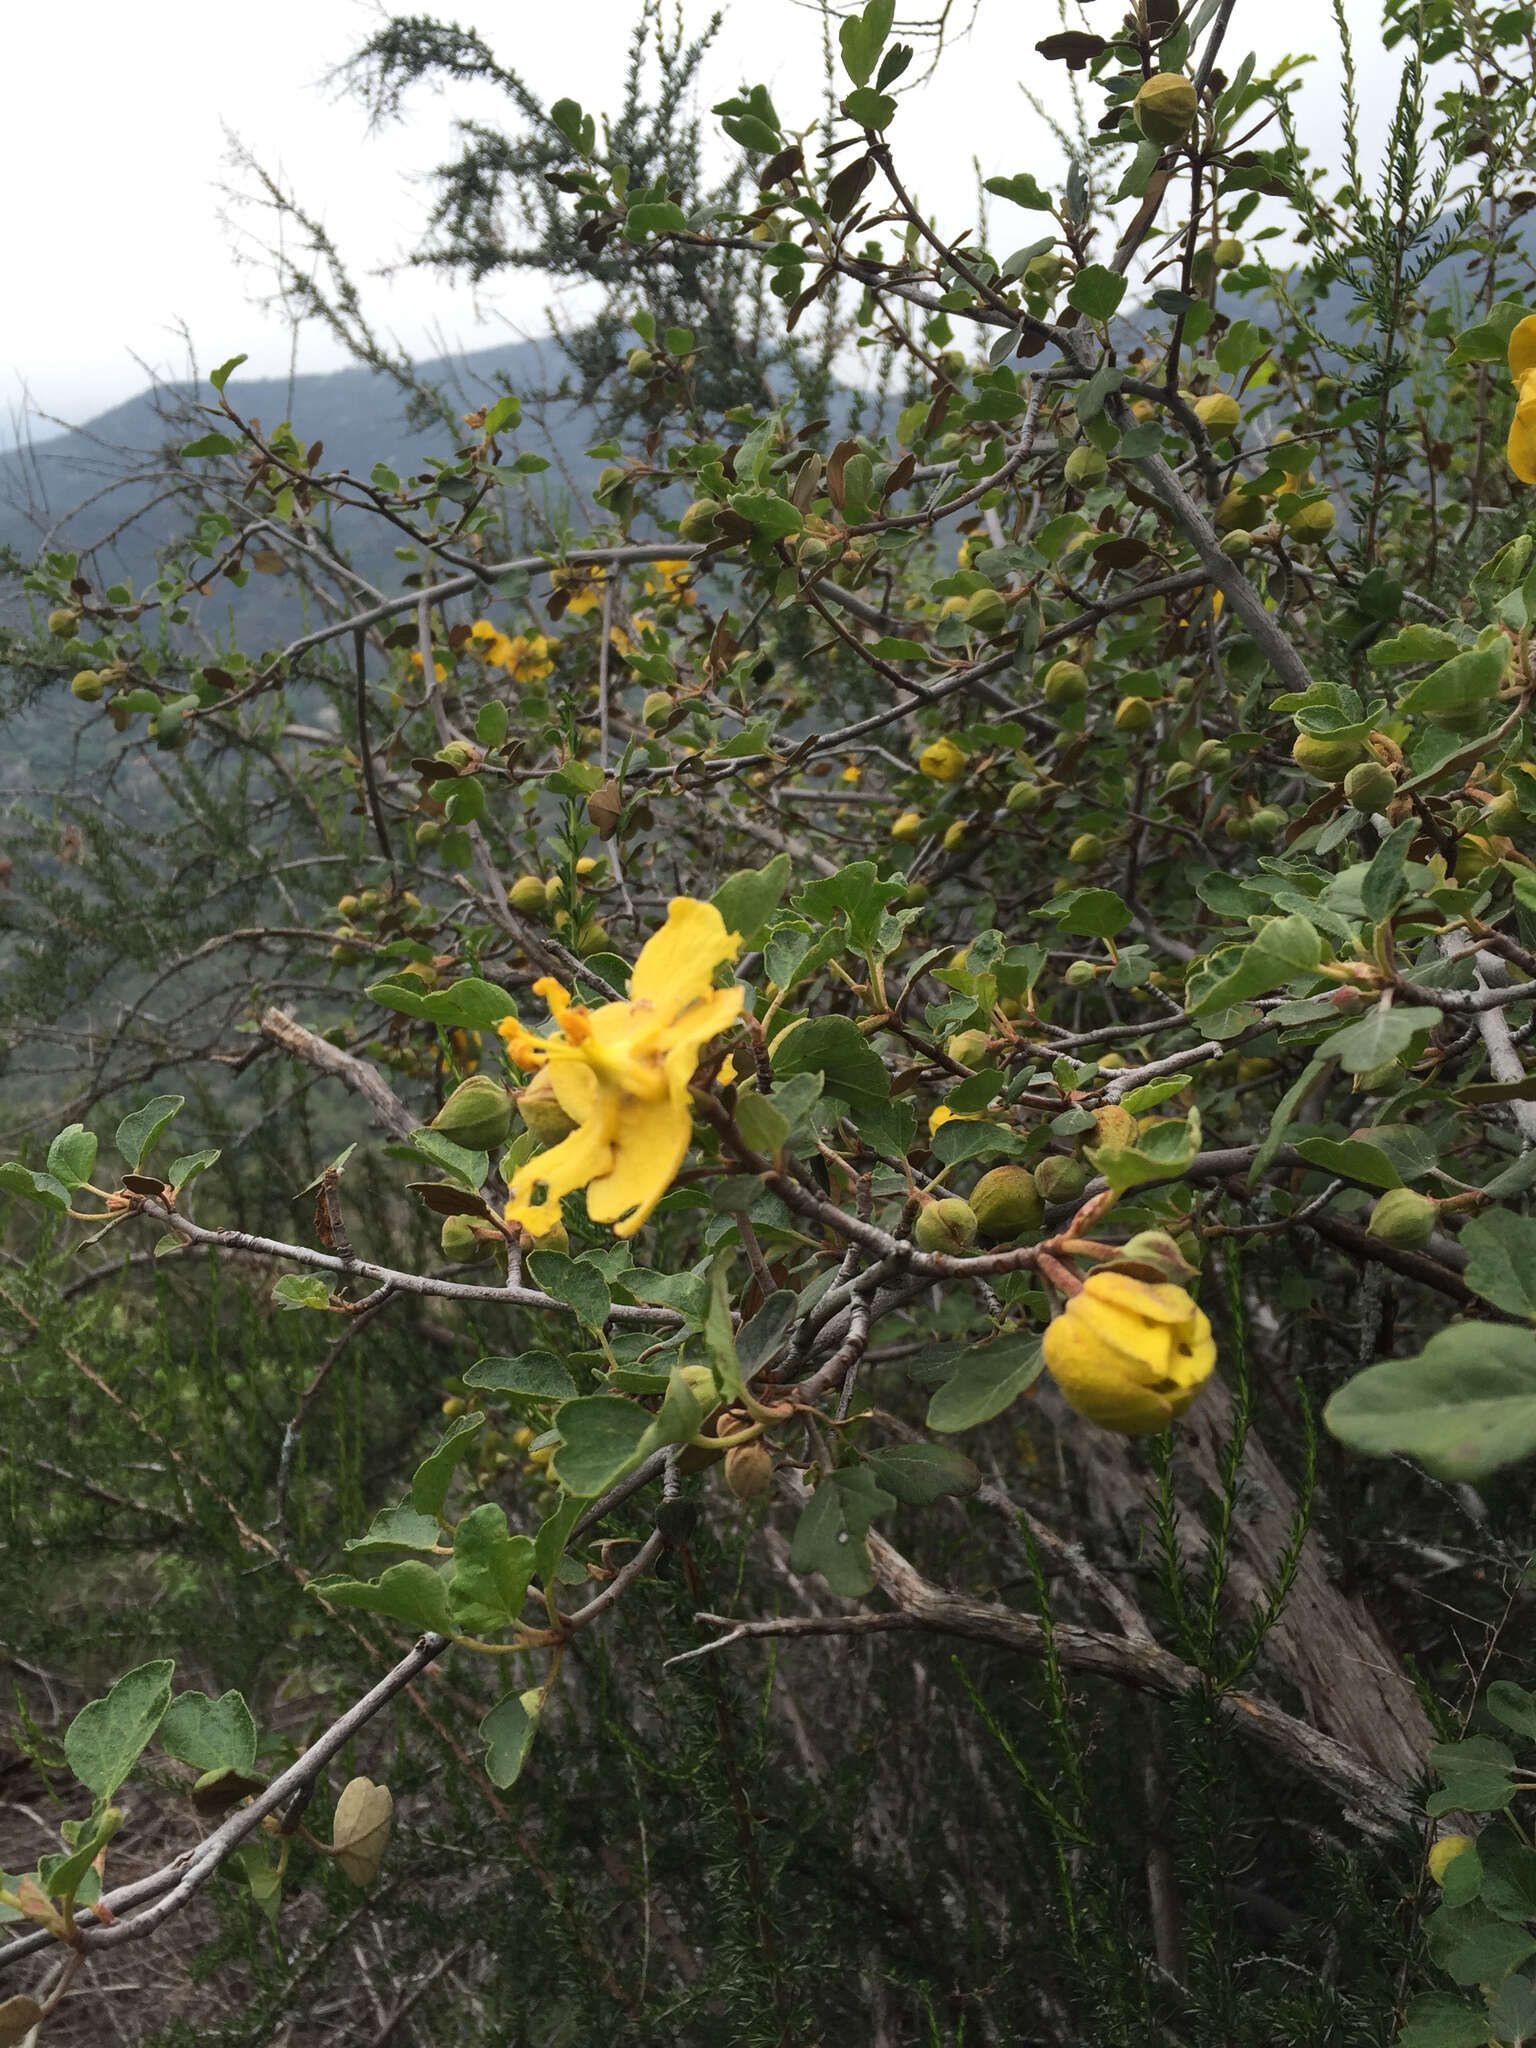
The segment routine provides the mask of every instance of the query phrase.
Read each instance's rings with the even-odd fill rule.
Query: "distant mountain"
[[[180,527],[178,509],[164,498],[167,454],[207,427],[190,409],[214,398],[209,388],[169,383],[131,399],[80,427],[32,446],[0,451],[0,544],[25,562],[42,550],[101,545],[95,567],[104,580],[127,579],[138,589],[155,571],[157,551],[168,546]],[[403,476],[419,470],[425,457],[449,453],[453,441],[441,425],[418,431],[407,422],[408,397],[394,380],[363,367],[287,379],[232,377],[227,394],[239,412],[270,427],[287,418],[305,441],[324,440],[323,466],[365,476],[381,461]],[[523,396],[557,387],[566,364],[554,342],[528,341],[418,364],[420,382],[442,389],[459,413],[472,411],[508,388]],[[502,445],[541,454],[553,465],[532,487],[547,488],[551,505],[569,494],[570,482],[589,487],[599,466],[584,455],[597,431],[591,413],[567,401],[526,410],[520,432]],[[397,588],[401,569],[391,550],[402,537],[376,518],[356,517],[336,530],[358,569],[373,582]],[[244,592],[229,592],[244,637],[283,630],[293,618],[292,602],[269,579],[252,577]]]

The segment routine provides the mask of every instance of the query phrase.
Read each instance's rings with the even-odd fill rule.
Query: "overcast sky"
[[[72,10],[16,9],[6,21],[9,92],[0,155],[12,204],[7,221],[7,286],[0,318],[0,439],[12,439],[21,410],[77,423],[143,389],[147,366],[172,375],[186,371],[185,326],[202,368],[245,350],[253,373],[283,373],[296,342],[279,313],[261,305],[271,273],[239,256],[242,216],[228,217],[228,129],[318,213],[361,277],[385,268],[413,246],[428,198],[420,173],[453,154],[454,114],[495,115],[487,94],[415,92],[406,123],[369,135],[364,110],[324,81],[385,13],[369,0],[268,0],[256,11],[175,0],[134,7],[117,0],[78,0]],[[978,19],[923,91],[923,132],[905,115],[892,132],[898,158],[938,217],[955,228],[972,218],[976,153],[984,173],[1060,176],[1059,152],[1018,83],[1059,98],[1068,75],[1034,55],[1033,42],[1060,25],[1056,6],[1041,0],[981,0]],[[633,0],[448,0],[441,14],[478,29],[545,100],[569,94],[594,111],[617,100]],[[419,272],[368,284],[375,324],[417,353],[490,347],[502,334],[547,332],[548,289],[530,277],[494,281],[480,304],[468,289]],[[789,126],[815,117],[822,73],[820,12],[798,0],[723,0],[724,27],[705,76],[705,107],[746,80],[767,82]],[[1337,162],[1338,69],[1328,0],[1240,0],[1223,56],[1253,48],[1266,65],[1288,50],[1317,56],[1304,108],[1304,138],[1325,163]],[[1378,139],[1399,66],[1380,51],[1375,0],[1347,0],[1367,102],[1368,144]],[[300,371],[336,368],[343,352],[327,335],[309,328],[296,337]],[[1069,17],[1103,29],[1119,0],[1097,0]],[[682,0],[689,25],[704,25],[709,7]],[[932,5],[899,0],[899,13],[932,13]]]

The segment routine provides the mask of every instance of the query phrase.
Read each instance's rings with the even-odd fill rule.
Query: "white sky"
[[[6,19],[7,110],[0,136],[0,188],[14,196],[6,227],[8,287],[0,311],[0,442],[13,440],[23,410],[78,423],[131,396],[147,383],[144,364],[173,375],[186,372],[185,324],[202,368],[246,350],[252,375],[286,372],[294,340],[280,314],[261,305],[271,274],[237,259],[223,193],[230,180],[225,129],[232,130],[318,214],[361,278],[410,250],[429,200],[419,174],[454,153],[453,116],[470,111],[493,119],[499,102],[486,93],[415,91],[404,123],[370,137],[362,107],[322,83],[385,14],[369,0],[267,0],[255,11],[191,0],[76,0],[72,9],[14,8]],[[955,47],[892,132],[897,162],[940,218],[956,228],[973,217],[976,152],[984,175],[1030,170],[1044,181],[1060,176],[1060,152],[1020,91],[1021,78],[1060,104],[1068,73],[1034,55],[1034,41],[1061,25],[1054,0],[982,0],[974,30]],[[617,102],[633,0],[445,0],[441,15],[477,29],[546,101],[569,93],[592,111]],[[787,125],[809,122],[819,108],[823,37],[815,0],[721,0],[726,24],[706,69],[704,106],[762,77]],[[481,305],[467,288],[421,272],[369,282],[368,303],[379,327],[419,354],[488,347],[506,332],[547,332],[547,290],[531,276],[491,279]],[[1240,0],[1222,55],[1229,68],[1251,47],[1266,66],[1285,51],[1314,53],[1302,135],[1324,162],[1337,162],[1337,66],[1328,0]],[[1347,0],[1366,98],[1368,164],[1400,67],[1380,51],[1376,0]],[[340,345],[311,328],[296,341],[301,372],[340,366]],[[1017,214],[995,239],[1033,240],[1045,217]],[[1071,18],[1103,30],[1119,0],[1098,0]],[[703,26],[710,9],[699,0],[681,0],[689,26]],[[900,15],[931,13],[931,4],[899,0]]]

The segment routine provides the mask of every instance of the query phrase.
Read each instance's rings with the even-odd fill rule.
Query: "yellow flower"
[[[549,1001],[556,1028],[547,1036],[532,1036],[512,1018],[498,1024],[511,1059],[521,1067],[546,1069],[553,1094],[577,1127],[569,1136],[519,1169],[510,1183],[506,1216],[536,1235],[567,1193],[586,1187],[588,1216],[627,1238],[639,1230],[669,1187],[684,1160],[692,1130],[689,1087],[703,1044],[733,1023],[743,1006],[741,987],[714,988],[714,969],[737,956],[741,942],[711,904],[680,897],[670,903],[667,923],[643,947],[631,976],[629,998],[590,1012],[550,977],[536,982],[534,991]]]
[[[685,607],[695,606],[698,600],[690,582],[694,573],[692,561],[676,559],[659,560],[651,566],[644,579],[644,587],[648,593]]]
[[[929,743],[919,754],[917,764],[920,772],[927,778],[942,784],[952,783],[960,778],[966,770],[968,758],[964,751],[951,739],[944,737]]]
[[[541,633],[528,636],[519,634],[508,642],[500,664],[512,680],[519,683],[532,683],[545,679],[553,670],[553,643]]]
[[[1048,1328],[1044,1341],[1045,1361],[1069,1407],[1102,1426],[1132,1436],[1159,1432],[1187,1408],[1215,1365],[1215,1345],[1209,1321],[1182,1287],[1146,1282],[1122,1273],[1102,1271],[1093,1273]]]
[[[1511,334],[1508,347],[1509,368],[1516,387],[1516,406],[1508,437],[1507,458],[1512,471],[1523,483],[1536,484],[1536,316],[1527,316],[1516,325]]]
[[[841,780],[846,784],[855,785],[862,780],[862,769],[858,764],[849,763],[841,772]]]
[[[1466,1850],[1474,1846],[1473,1838],[1462,1832],[1441,1837],[1430,1850],[1428,1858],[1429,1873],[1435,1883],[1443,1886],[1448,1866]]]
[[[434,658],[434,672],[436,680],[440,682],[446,680],[446,670],[443,664]],[[422,667],[422,657],[419,651],[413,651],[410,657],[411,666],[419,671]]]
[[[556,571],[552,579],[553,587],[570,592],[565,610],[567,616],[581,618],[602,605],[605,572],[580,569]]]

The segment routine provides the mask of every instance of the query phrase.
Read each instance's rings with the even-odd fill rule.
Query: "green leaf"
[[[1536,1318],[1536,1218],[1521,1216],[1508,1209],[1494,1209],[1468,1222],[1460,1241],[1470,1257],[1463,1277],[1472,1290],[1509,1315]]]
[[[239,453],[241,444],[222,433],[212,431],[187,444],[181,450],[182,456],[188,458],[214,457]]]
[[[790,1132],[790,1122],[771,1100],[752,1090],[739,1096],[735,1113],[738,1129],[749,1148],[770,1158],[776,1159],[787,1143]]]
[[[892,123],[897,109],[897,102],[890,96],[865,87],[859,87],[850,92],[842,102],[842,110],[847,117],[868,129],[882,131]]]
[[[471,1446],[471,1441],[484,1426],[487,1417],[482,1413],[457,1416],[428,1457],[417,1468],[411,1481],[411,1504],[419,1514],[441,1517],[454,1471]]]
[[[846,926],[853,945],[860,950],[875,947],[880,938],[886,907],[904,894],[905,883],[902,877],[882,878],[873,862],[860,860],[845,867],[836,874],[807,884],[795,899],[794,908],[812,919]]]
[[[1504,1725],[1531,1741],[1536,1742],[1536,1695],[1509,1680],[1497,1680],[1488,1687],[1484,1702],[1489,1712]]]
[[[562,1439],[550,1464],[553,1475],[566,1492],[583,1499],[594,1498],[609,1489],[642,1458],[651,1423],[650,1415],[631,1401],[611,1395],[596,1395],[569,1400],[558,1410],[557,1425]]]
[[[166,1180],[178,1191],[213,1165],[222,1156],[220,1149],[205,1149],[191,1154],[175,1157],[165,1171]]]
[[[928,1429],[949,1435],[975,1427],[1004,1411],[1037,1380],[1045,1364],[1038,1334],[1014,1334],[964,1352],[955,1371],[932,1395],[926,1418]]]
[[[170,1703],[174,1662],[154,1659],[124,1674],[105,1697],[89,1702],[70,1723],[64,1742],[66,1762],[77,1780],[101,1800],[109,1800],[129,1776],[148,1742],[152,1739]]]
[[[1175,1177],[1186,1169],[1200,1147],[1201,1121],[1198,1110],[1191,1110],[1187,1118],[1153,1122],[1138,1133],[1133,1143],[1126,1146],[1104,1145],[1086,1152],[1088,1159],[1118,1194],[1153,1180]]]
[[[1402,1054],[1421,1033],[1427,1033],[1439,1020],[1440,1012],[1428,1006],[1397,1006],[1389,1008],[1380,1005],[1324,1042],[1326,1056],[1337,1058],[1346,1073],[1367,1073]]]
[[[184,1105],[185,1098],[178,1095],[157,1096],[124,1119],[118,1126],[115,1137],[116,1148],[127,1164],[130,1171],[139,1171],[160,1136]]]
[[[330,1288],[328,1282],[314,1274],[284,1274],[274,1282],[270,1297],[275,1306],[285,1310],[309,1310],[328,1311],[330,1306]]]
[[[497,1789],[506,1790],[516,1782],[526,1762],[537,1729],[542,1696],[540,1688],[533,1688],[520,1695],[507,1695],[495,1705],[479,1724],[479,1733],[487,1748],[485,1768],[487,1776]]]
[[[1421,829],[1420,821],[1414,816],[1401,821],[1381,842],[1371,860],[1361,883],[1361,900],[1365,915],[1372,923],[1382,923],[1412,890],[1404,871],[1409,847]]]
[[[1442,1907],[1425,1927],[1434,1959],[1456,1983],[1465,1986],[1500,1985],[1506,1976],[1536,1950],[1536,1936],[1523,1929],[1489,1919],[1477,1905],[1459,1909]],[[1439,1924],[1454,1912],[1459,1924],[1442,1931]]]
[[[242,353],[228,359],[210,374],[209,381],[216,392],[222,394],[229,379],[235,370],[248,360],[248,354]]]
[[[1010,177],[990,177],[985,182],[985,189],[990,193],[1008,200],[1026,210],[1051,211],[1053,206],[1051,196],[1042,190],[1032,175],[1023,173]]]
[[[1295,1149],[1310,1163],[1329,1173],[1384,1190],[1401,1187],[1403,1182],[1398,1170],[1385,1153],[1372,1144],[1354,1139],[1339,1141],[1324,1138],[1298,1139]]]
[[[443,1532],[436,1516],[421,1513],[406,1500],[396,1506],[378,1511],[364,1536],[347,1540],[343,1547],[349,1553],[367,1555],[383,1550],[402,1549],[432,1551],[443,1541]]]
[[[775,1075],[783,1078],[810,1073],[822,1075],[826,1092],[842,1098],[853,1110],[888,1099],[890,1081],[882,1062],[848,1016],[812,1017],[795,1026],[780,1038],[771,1054]]]
[[[467,1385],[535,1401],[564,1401],[575,1397],[579,1390],[564,1365],[552,1353],[537,1351],[515,1357],[487,1357],[476,1362],[463,1376]]]
[[[1486,2048],[1491,2038],[1486,2009],[1464,2004],[1442,1996],[1416,1998],[1408,2008],[1403,2028],[1397,2038],[1396,2048]]]
[[[1321,939],[1307,917],[1295,914],[1264,923],[1233,966],[1212,980],[1209,965],[1192,980],[1189,1008],[1193,1016],[1224,1010],[1304,976],[1315,973],[1321,961]]]
[[[746,949],[754,946],[768,919],[781,901],[790,881],[791,865],[789,854],[778,854],[763,869],[736,871],[727,877],[711,899],[729,931],[739,934]]]
[[[839,29],[839,42],[844,66],[856,86],[864,86],[873,74],[893,22],[895,0],[869,0],[861,13],[843,20]]]
[[[627,239],[634,242],[643,241],[652,236],[668,233],[685,233],[688,228],[687,218],[680,207],[671,201],[655,201],[635,204],[628,208],[625,229]]]
[[[510,428],[515,428],[521,423],[521,401],[515,394],[507,394],[498,399],[488,410],[481,431],[486,438],[491,438]]]
[[[17,1162],[0,1163],[0,1189],[62,1212],[70,1207],[69,1191],[51,1175],[34,1172]]]
[[[510,714],[504,701],[498,698],[489,700],[480,707],[476,719],[476,740],[480,746],[489,749],[500,747],[506,738],[510,720]]]
[[[47,1157],[47,1171],[72,1193],[78,1187],[88,1181],[95,1164],[98,1147],[97,1138],[81,1124],[75,1122],[57,1135],[50,1145]]]
[[[1490,702],[1502,679],[1508,660],[1508,642],[1501,634],[1496,643],[1484,649],[1472,649],[1456,654],[1416,684],[1399,699],[1398,709],[1406,715],[1424,715],[1433,718],[1458,715]]]
[[[842,1598],[858,1598],[872,1590],[876,1579],[864,1539],[875,1517],[896,1506],[895,1497],[881,1488],[867,1464],[827,1474],[799,1518],[791,1545],[789,1564],[795,1574],[820,1573],[831,1591]]]
[[[1058,919],[1062,933],[1111,939],[1132,922],[1132,914],[1128,906],[1116,892],[1103,889],[1080,889],[1067,892],[1042,906],[1041,914]]]
[[[983,1120],[957,1114],[942,1125],[932,1140],[932,1149],[936,1157],[946,1165],[989,1156],[1016,1156],[1026,1149],[1025,1142],[1018,1134],[1003,1126]]]
[[[1107,321],[1118,308],[1127,286],[1127,278],[1101,265],[1091,263],[1078,272],[1068,291],[1068,303],[1091,320]]]
[[[454,1571],[448,1586],[448,1602],[460,1633],[481,1634],[515,1626],[535,1570],[535,1546],[530,1536],[510,1533],[504,1508],[488,1501],[460,1520],[454,1531]]]
[[[378,1581],[360,1581],[341,1575],[312,1579],[306,1590],[331,1605],[355,1608],[384,1615],[416,1630],[425,1630],[447,1635],[455,1632],[444,1575],[420,1559],[410,1559],[388,1568]]]
[[[571,1309],[586,1327],[596,1332],[602,1331],[611,1311],[611,1295],[601,1273],[592,1265],[561,1253],[545,1251],[532,1254],[527,1263],[534,1284]]]
[[[239,1691],[229,1690],[215,1699],[198,1692],[181,1693],[170,1703],[159,1725],[158,1740],[165,1752],[203,1772],[227,1768],[248,1775],[256,1768],[257,1729],[247,1703]]]
[[[1536,1988],[1528,1978],[1512,1975],[1503,1982],[1488,2015],[1498,2041],[1510,2048],[1525,2048],[1536,2039]]]
[[[1525,302],[1506,298],[1494,306],[1487,320],[1476,324],[1460,333],[1446,367],[1456,367],[1462,364],[1501,361],[1506,358],[1511,334],[1527,311]]]
[[[1376,642],[1367,653],[1367,664],[1373,668],[1430,660],[1442,661],[1460,651],[1462,643],[1453,635],[1441,629],[1416,622],[1406,626],[1394,637]]]
[[[874,1474],[877,1484],[903,1505],[924,1506],[945,1495],[967,1495],[977,1490],[982,1476],[972,1461],[951,1447],[931,1444],[901,1444],[869,1454],[864,1463]]]
[[[431,1162],[467,1191],[477,1193],[484,1183],[489,1171],[488,1154],[468,1151],[435,1131],[423,1128],[412,1133],[410,1144],[413,1151]]]
[[[1435,1334],[1418,1358],[1380,1363],[1355,1376],[1335,1393],[1324,1410],[1325,1425],[1348,1447],[1377,1457],[1401,1452],[1417,1458],[1433,1476],[1452,1482],[1475,1481],[1536,1451],[1536,1333],[1486,1324],[1456,1323]]]

